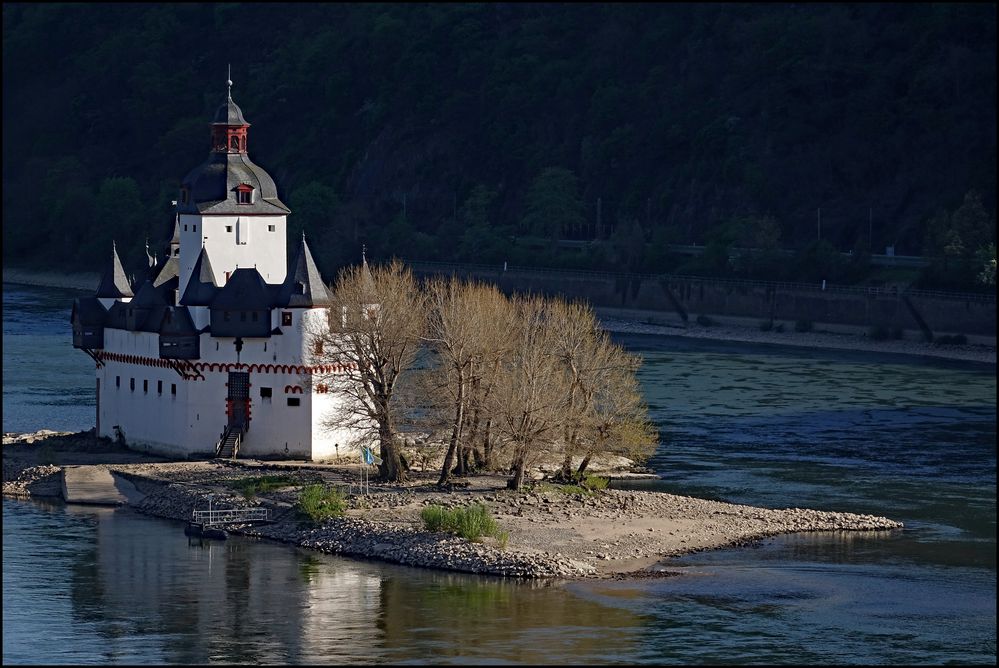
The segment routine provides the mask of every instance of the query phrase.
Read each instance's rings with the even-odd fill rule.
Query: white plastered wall
[[[277,284],[283,282],[287,274],[286,245],[286,216],[236,215],[205,215],[181,214],[179,218],[180,232],[180,295],[183,295],[203,244],[208,253],[216,283],[221,286],[225,284],[226,272],[231,272],[238,268],[256,268],[267,284]]]
[[[115,438],[115,424],[121,429],[130,448],[171,456],[210,455],[227,423],[226,408],[228,369],[217,366],[200,370],[205,379],[185,379],[173,369],[148,363],[159,360],[159,334],[106,328],[105,351],[135,357],[147,362],[107,360],[96,372],[100,381],[99,418],[101,436]],[[280,326],[282,313],[291,313],[292,325],[280,327],[282,333],[265,338],[244,338],[239,360],[250,375],[250,425],[239,450],[245,456],[272,456],[320,460],[358,456],[349,430],[327,430],[324,423],[340,400],[339,395],[318,392],[310,374],[304,373],[303,366],[316,362],[305,348],[310,346],[303,323],[325,323],[325,309],[277,309],[273,309],[274,326]],[[201,358],[192,361],[200,365],[237,363],[233,337],[213,338],[207,332],[200,337]],[[261,388],[270,388],[270,399],[261,396]],[[295,369],[276,369],[276,365],[293,365]],[[298,399],[298,406],[288,405],[288,399]],[[199,321],[202,309],[192,309]]]

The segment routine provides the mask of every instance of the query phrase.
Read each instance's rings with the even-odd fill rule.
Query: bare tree
[[[568,389],[568,379],[558,358],[553,352],[555,333],[544,299],[539,297],[526,297],[515,300],[517,318],[511,325],[514,344],[510,357],[500,363],[501,372],[497,375],[495,388],[488,403],[496,431],[512,449],[513,460],[512,465],[513,477],[507,484],[511,489],[519,489],[523,482],[525,470],[552,448],[564,429]]]
[[[654,452],[658,444],[658,431],[648,417],[648,411],[636,375],[641,359],[612,344],[608,368],[601,376],[601,381],[595,385],[588,409],[582,424],[577,450],[583,457],[575,473],[576,478],[582,477],[592,457],[597,454],[616,454],[642,463]]]
[[[469,453],[474,456],[476,468],[491,469],[495,466],[493,455],[494,445],[492,426],[494,418],[490,410],[490,400],[499,376],[503,371],[501,364],[510,359],[517,342],[514,336],[518,329],[512,326],[518,316],[514,303],[493,286],[483,286],[478,293],[477,303],[482,320],[490,325],[482,330],[482,336],[477,345],[477,352],[470,379],[467,447],[464,452],[466,466]]]
[[[428,314],[424,341],[435,354],[438,362],[433,377],[437,380],[436,389],[444,395],[443,401],[449,408],[451,432],[438,484],[443,485],[448,481],[465,425],[465,413],[468,402],[470,370],[476,353],[475,345],[481,337],[481,331],[486,325],[481,318],[476,305],[474,287],[453,277],[433,280],[426,285],[428,305]]]
[[[489,429],[491,418],[485,413],[483,404],[491,392],[501,359],[508,354],[511,348],[508,325],[513,318],[513,312],[509,301],[496,287],[473,282],[467,283],[453,277],[429,282],[426,286],[428,298],[428,319],[424,340],[437,361],[427,386],[436,399],[431,402],[438,407],[438,415],[445,414],[450,434],[438,484],[444,485],[452,474],[464,475],[470,471],[470,456],[478,436],[483,435],[483,451],[476,455],[477,465],[484,466],[488,463],[491,447]],[[486,428],[479,430],[484,417]]]
[[[398,410],[394,400],[399,379],[411,367],[419,346],[425,318],[425,300],[410,271],[396,260],[386,266],[376,266],[370,271],[366,263],[342,269],[332,292],[332,303],[324,323],[309,325],[305,334],[310,340],[314,360],[321,365],[334,365],[338,372],[332,374],[320,374],[319,377],[339,399],[337,407],[324,421],[327,427],[353,430],[360,437],[377,438],[380,445],[380,474],[385,480],[400,481],[405,479],[394,423]]]

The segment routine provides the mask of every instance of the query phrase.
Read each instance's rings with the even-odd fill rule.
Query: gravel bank
[[[400,485],[372,485],[368,495],[351,494],[346,516],[315,526],[293,508],[302,486],[315,483],[357,486],[357,467],[290,462],[167,462],[128,451],[114,452],[110,444],[93,439],[92,433],[4,436],[4,495],[22,496],[52,494],[52,480],[58,481],[62,470],[56,465],[36,462],[42,451],[66,464],[88,463],[106,468],[132,483],[138,493],[129,503],[139,512],[185,522],[193,509],[207,507],[209,493],[216,508],[268,507],[275,521],[269,525],[228,527],[234,532],[271,539],[325,552],[416,566],[524,578],[565,578],[644,576],[662,574],[661,560],[707,549],[743,545],[766,537],[795,532],[891,531],[901,529],[903,524],[884,517],[807,509],[767,509],[654,492],[607,490],[589,495],[566,494],[553,485],[538,484],[531,490],[516,492],[505,489],[505,476],[476,476],[444,492],[433,485],[434,473],[414,473],[414,481]],[[474,503],[484,503],[510,537],[505,547],[490,537],[474,543],[455,536],[424,531],[419,515],[423,507],[432,504],[455,507]],[[247,500],[230,486],[235,480],[263,475],[289,476],[290,484]]]

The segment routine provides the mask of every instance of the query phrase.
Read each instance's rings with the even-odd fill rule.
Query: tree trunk
[[[480,471],[485,468],[485,458],[483,453],[481,449],[473,446],[471,449],[472,455],[474,462],[475,468]]]
[[[390,418],[386,416],[379,423],[380,456],[383,462],[379,465],[379,475],[383,480],[395,482],[401,482],[406,479],[405,472],[401,464],[400,453],[395,441]]]
[[[590,461],[591,457],[591,453],[587,453],[584,457],[579,466],[577,470],[577,474],[581,479],[584,472]]]
[[[520,490],[523,483],[525,468],[525,461],[523,456],[518,456],[518,457],[514,465],[514,475],[512,479],[507,482],[507,488],[514,490]]]
[[[460,433],[463,420],[464,410],[464,380],[463,375],[459,375],[458,392],[455,404],[455,415],[452,432],[449,445],[441,471],[441,474],[437,484],[442,485],[447,483],[452,472],[451,468],[459,445]]]
[[[466,442],[475,464],[475,469],[482,470],[484,466],[484,456],[482,450],[476,446],[476,440],[479,431],[480,413],[480,408],[476,407],[473,412],[469,425]],[[466,459],[466,467],[468,466]]]
[[[483,467],[488,470],[494,469],[493,454],[493,448],[491,440],[491,419],[487,419],[485,426],[483,440]]]
[[[560,480],[567,482],[571,481],[572,477],[571,461],[572,457],[571,451],[567,451],[563,460],[558,476]]]

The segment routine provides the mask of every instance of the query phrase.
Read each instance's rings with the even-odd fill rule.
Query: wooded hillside
[[[897,253],[972,256],[995,239],[996,129],[996,9],[994,4],[604,5],[460,4],[173,4],[5,4],[3,10],[3,261],[95,270],[107,256],[113,236],[129,262],[138,262],[145,236],[162,243],[172,224],[171,205],[183,176],[208,155],[210,118],[225,96],[226,64],[232,63],[233,95],[250,123],[249,155],[276,179],[282,200],[291,207],[291,235],[305,228],[321,268],[329,277],[340,264],[357,260],[363,242],[370,256],[666,271],[663,244],[727,240],[796,250],[814,244],[821,207],[821,238],[838,251],[895,248]],[[511,245],[511,238],[609,238],[603,249],[571,255],[543,243]],[[970,191],[979,209],[958,215]]]

